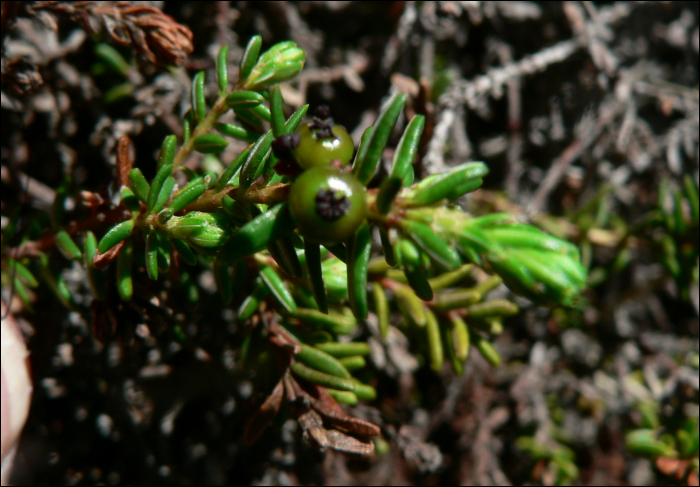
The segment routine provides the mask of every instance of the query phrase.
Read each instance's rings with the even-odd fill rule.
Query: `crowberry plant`
[[[155,177],[149,181],[129,156],[129,139],[120,140],[117,157],[118,202],[95,202],[95,214],[108,215],[109,229],[95,236],[97,218],[63,228],[61,215],[65,194],[58,191],[51,238],[66,258],[82,262],[90,286],[96,337],[101,340],[116,330],[114,288],[123,304],[132,301],[137,283],[148,279],[185,285],[186,265],[211,268],[224,303],[240,303],[235,315],[245,336],[241,363],[252,368],[274,356],[275,367],[260,367],[274,386],[247,425],[246,439],[252,442],[282,410],[296,418],[307,440],[316,446],[367,455],[375,448],[371,438],[382,433],[377,425],[348,415],[339,405],[374,400],[376,389],[354,377],[364,367],[371,348],[362,337],[371,309],[376,318],[376,337],[381,341],[392,332],[391,312],[398,310],[415,341],[415,350],[434,371],[440,371],[447,359],[459,374],[473,345],[494,366],[501,361],[489,338],[501,331],[503,318],[519,312],[515,302],[487,297],[503,281],[512,291],[547,306],[574,306],[587,276],[575,246],[504,213],[474,217],[452,202],[479,188],[489,169],[483,162],[469,162],[416,182],[414,168],[425,121],[421,114],[409,119],[396,148],[390,170],[377,186],[369,187],[407,101],[402,93],[391,97],[356,149],[345,128],[335,124],[327,107],[319,107],[311,120],[305,120],[308,104],[287,116],[279,84],[296,76],[304,67],[305,53],[292,42],[282,42],[260,55],[261,39],[258,35],[247,45],[235,83],[228,78],[228,48],[221,48],[217,68],[219,93],[214,100],[206,100],[204,71],[194,75],[190,107],[183,121],[184,137],[166,136],[158,157]],[[66,306],[75,307],[64,283],[51,276],[46,254],[34,259],[28,254],[21,259],[3,259],[3,285],[10,282],[29,307],[27,287],[39,285],[31,268],[37,269]],[[221,154],[233,138],[250,143],[220,174],[202,173],[183,164],[190,153]],[[466,288],[477,267],[492,275]],[[239,125],[218,121],[232,109]]]

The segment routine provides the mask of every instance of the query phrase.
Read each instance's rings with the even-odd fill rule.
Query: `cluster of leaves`
[[[659,416],[658,404],[651,402],[640,402],[636,407],[639,419],[637,428],[628,432],[626,438],[627,448],[631,453],[652,458],[659,471],[666,475],[674,477],[677,482],[686,481],[687,485],[697,485],[700,473],[699,452],[699,434],[698,417],[685,417],[679,422],[678,418],[667,418],[662,422]]]
[[[517,439],[517,447],[524,452],[528,453],[536,464],[533,470],[533,478],[541,482],[545,485],[571,485],[579,476],[579,470],[576,464],[576,455],[572,449],[556,441],[552,441],[546,444],[537,440],[531,436],[523,436]]]
[[[699,194],[698,186],[691,175],[686,174],[682,182],[682,187],[673,189],[671,181],[664,178],[659,185],[656,208],[643,215],[635,224],[630,225],[610,210],[611,186],[603,185],[594,197],[571,218],[581,236],[582,258],[584,265],[590,265],[593,259],[593,245],[598,245],[615,248],[614,257],[610,264],[593,268],[588,283],[593,287],[605,281],[611,273],[621,272],[632,260],[634,246],[641,246],[634,239],[646,241],[644,246],[653,250],[653,259],[663,265],[675,281],[679,297],[685,301],[690,301],[692,286],[699,283],[698,256],[698,229],[700,225],[700,211],[698,207]]]
[[[362,190],[366,211],[349,238],[320,244],[300,229],[288,202],[298,174],[275,146],[301,127],[308,105],[287,116],[278,83],[294,78],[304,66],[305,53],[292,42],[279,43],[262,54],[260,36],[251,39],[241,60],[236,84],[229,83],[227,46],[220,50],[217,69],[219,91],[213,103],[206,102],[204,71],[195,74],[192,84],[192,107],[184,117],[182,140],[171,134],[163,142],[152,182],[132,162],[129,139],[121,139],[117,155],[118,203],[112,204],[94,195],[86,200],[94,213],[87,221],[61,228],[65,193],[59,189],[52,220],[55,229],[41,248],[58,247],[67,258],[82,262],[93,294],[92,308],[97,339],[117,331],[113,288],[123,303],[131,302],[140,277],[158,280],[165,273],[197,294],[183,265],[211,267],[224,303],[246,293],[236,317],[245,325],[241,362],[253,366],[271,392],[249,423],[246,438],[252,442],[286,405],[312,444],[365,455],[374,449],[368,438],[380,434],[378,426],[346,415],[337,402],[352,405],[376,397],[375,388],[353,377],[365,368],[368,343],[346,340],[369,315],[370,287],[381,338],[390,332],[390,313],[394,305],[403,316],[409,336],[416,336],[416,350],[438,372],[447,357],[457,373],[461,373],[472,343],[493,366],[501,361],[488,337],[501,333],[503,318],[519,311],[510,300],[484,298],[501,283],[538,303],[551,306],[574,306],[587,277],[576,246],[502,213],[475,218],[450,203],[480,186],[489,168],[473,161],[415,183],[413,166],[425,122],[419,114],[409,121],[395,151],[391,170],[378,187]],[[386,104],[375,123],[365,131],[349,169],[337,168],[367,187],[373,178],[385,148],[405,106],[405,96],[399,93]],[[29,308],[31,301],[27,288],[39,284],[26,264],[31,260],[66,306],[73,306],[69,291],[50,269],[48,254],[20,252],[23,259],[3,257],[3,284],[11,285]],[[228,137],[250,143],[220,174],[201,174],[182,165],[192,151],[219,155],[228,145]],[[384,256],[372,259],[372,227],[377,227]],[[111,227],[98,242],[92,230],[106,221]],[[218,122],[231,109],[241,125]],[[477,266],[496,276],[475,280]],[[103,269],[114,263],[114,285]],[[82,251],[73,238],[80,234],[85,235]]]
[[[676,282],[681,298],[688,302],[691,295],[691,286],[699,282],[698,250],[699,248],[698,239],[700,223],[699,194],[698,186],[691,175],[687,174],[684,179],[682,189],[670,190],[670,182],[666,180],[662,181],[659,190],[658,215],[655,221],[663,230],[658,240],[662,252],[664,264]]]

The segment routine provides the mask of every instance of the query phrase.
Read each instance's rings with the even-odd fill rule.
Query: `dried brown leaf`
[[[129,173],[133,167],[133,159],[131,151],[131,141],[129,137],[125,136],[119,139],[116,157],[116,174],[119,187],[129,185]]]
[[[337,451],[360,455],[371,455],[374,451],[374,444],[372,441],[359,439],[337,430],[327,430],[326,433],[327,442],[329,447]]]
[[[269,425],[277,415],[281,407],[284,396],[284,389],[283,381],[280,380],[268,397],[248,421],[245,432],[244,438],[247,444],[252,444]]]
[[[130,45],[150,62],[162,66],[169,64],[180,66],[193,50],[193,36],[190,30],[156,8],[150,6],[134,5],[130,2],[36,2],[30,6],[32,11],[50,10],[53,14],[64,14],[80,24],[87,33],[92,34],[102,25],[114,42],[125,45]]]
[[[93,268],[100,270],[106,268],[117,256],[119,252],[123,247],[126,241],[124,240],[117,244],[108,251],[102,254],[96,252],[93,260]]]
[[[345,430],[353,434],[370,437],[382,435],[379,426],[367,421],[348,415],[331,395],[323,387],[313,384],[304,384],[305,389],[312,399],[312,408],[318,412],[326,421],[334,426]]]
[[[323,428],[323,422],[319,414],[312,410],[307,410],[307,411],[299,415],[297,419],[303,431],[303,439],[308,442],[320,450],[325,450],[329,445],[329,443],[327,435],[329,432]]]
[[[268,328],[269,334],[269,340],[275,345],[282,348],[287,349],[294,354],[300,353],[301,349],[299,342],[286,330],[277,323],[271,323]]]

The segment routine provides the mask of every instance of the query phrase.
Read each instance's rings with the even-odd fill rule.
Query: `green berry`
[[[353,155],[354,147],[351,137],[342,126],[315,120],[311,122],[302,124],[297,131],[299,135],[299,145],[291,151],[299,166],[305,169],[320,166],[329,166],[332,162],[337,160],[344,166],[349,162]]]
[[[334,244],[345,240],[351,236],[365,219],[367,208],[364,188],[356,178],[350,174],[341,172],[331,167],[314,167],[301,174],[291,187],[289,198],[290,210],[300,233],[311,241],[323,244]]]

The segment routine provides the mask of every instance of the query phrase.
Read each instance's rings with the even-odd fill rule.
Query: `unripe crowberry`
[[[365,219],[367,210],[365,189],[353,175],[328,167],[314,167],[301,174],[291,187],[289,198],[289,206],[300,233],[311,241],[323,244],[334,244],[349,238]]]

